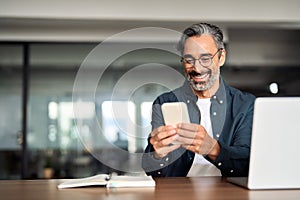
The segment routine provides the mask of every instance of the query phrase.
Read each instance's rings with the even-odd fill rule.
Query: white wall
[[[107,1],[99,0],[54,0],[50,1],[40,0],[0,0],[0,41],[91,41],[101,41],[114,34],[134,28],[149,26],[164,27],[179,31],[194,22],[203,21],[215,23],[222,27],[226,35],[226,30],[232,27],[255,26],[267,26],[271,27],[300,29],[300,13],[298,10],[300,6],[300,0],[241,0],[213,1],[193,0],[189,1],[177,0],[154,0],[150,1],[132,0]],[[171,38],[162,38],[159,40],[167,40]]]
[[[179,21],[194,20],[233,21],[265,21],[274,22],[281,21],[298,22],[300,18],[300,13],[298,10],[300,5],[300,1],[296,0],[245,0],[209,1],[193,0],[189,1],[177,0],[154,0],[150,1],[132,0],[107,1],[87,0],[54,0],[50,1],[36,0],[26,0],[22,1],[16,0],[0,0],[0,17],[17,18],[42,18],[65,19],[90,19],[113,20],[138,20]]]

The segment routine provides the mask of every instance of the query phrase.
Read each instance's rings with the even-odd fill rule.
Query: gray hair
[[[198,24],[193,24],[193,25],[185,29],[182,34],[181,38],[177,46],[178,51],[180,51],[181,55],[183,54],[184,46],[186,41],[189,37],[196,36],[200,36],[203,34],[208,34],[212,36],[218,48],[218,49],[223,48],[224,48],[223,35],[223,34],[220,28],[214,25],[206,23],[196,23]]]

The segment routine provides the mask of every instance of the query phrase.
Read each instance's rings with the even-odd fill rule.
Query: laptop
[[[232,183],[251,189],[293,189],[300,188],[300,97],[261,97],[256,99],[254,107],[254,111],[251,146],[249,172],[248,177],[228,177],[227,180]]]

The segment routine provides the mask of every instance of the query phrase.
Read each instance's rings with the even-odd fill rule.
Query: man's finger
[[[205,130],[205,129],[202,125],[190,123],[179,123],[178,125],[177,123],[177,128],[190,131],[194,132],[201,131]]]
[[[176,137],[176,142],[181,142],[179,143],[190,145],[195,143],[195,139],[190,137],[185,137],[180,136]]]
[[[162,132],[168,131],[175,130],[175,127],[171,126],[161,126],[151,132],[150,136],[151,134],[151,138],[152,137]]]
[[[186,138],[190,138],[194,139],[196,137],[197,133],[198,132],[182,129],[178,129],[177,132],[178,135]]]
[[[173,151],[181,146],[179,145],[172,145],[170,146],[166,146],[157,150],[156,151],[156,157],[158,158],[162,158],[166,156],[169,152]]]

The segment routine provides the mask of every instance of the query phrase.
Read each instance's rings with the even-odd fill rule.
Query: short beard
[[[195,82],[190,75],[187,75],[187,79],[195,91],[205,91],[211,89],[215,83],[219,78],[220,73],[220,69],[218,68],[217,72],[215,74],[211,74],[207,83],[205,82]]]

